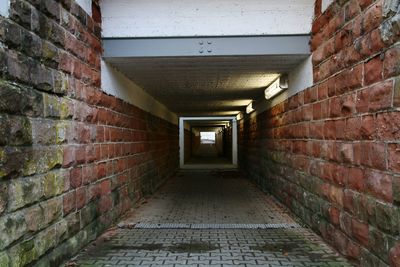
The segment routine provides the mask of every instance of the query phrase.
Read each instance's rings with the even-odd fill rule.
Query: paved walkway
[[[213,144],[200,144],[197,150],[193,154],[185,163],[188,164],[208,164],[212,165],[217,164],[232,164],[232,161],[227,158],[222,156],[218,156],[217,147]]]
[[[316,235],[293,220],[287,212],[277,203],[235,172],[187,171],[180,173],[151,198],[146,201],[114,229],[109,231],[79,255],[77,262],[79,266],[169,266],[173,267],[184,266],[247,266],[351,266]]]

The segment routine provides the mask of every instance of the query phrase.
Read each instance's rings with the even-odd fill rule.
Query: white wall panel
[[[173,113],[166,107],[147,93],[141,88],[134,83],[117,70],[103,61],[101,65],[102,85],[101,86],[103,91],[109,94],[117,97],[124,100],[129,103],[139,108],[152,114],[168,121],[175,124],[178,124],[178,118],[175,113]]]

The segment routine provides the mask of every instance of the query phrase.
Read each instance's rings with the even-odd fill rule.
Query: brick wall
[[[190,130],[184,129],[184,158],[186,162],[192,155],[192,141],[195,137]]]
[[[100,56],[101,52],[100,33],[100,12],[95,1],[92,19],[74,1],[34,0],[11,0],[10,19],[0,18],[0,241],[0,266],[23,266],[35,263],[41,266],[59,266],[63,260],[75,254],[79,249],[97,236],[145,194],[150,193],[178,168],[178,127],[100,91]]]
[[[398,44],[400,33],[399,21],[400,13],[399,1],[342,0],[336,1],[321,15],[321,1],[316,1],[315,16],[312,32],[311,49],[313,53],[314,85],[283,102],[262,113],[240,122],[239,126],[239,164],[263,189],[272,193],[340,252],[362,266],[400,266],[400,244],[399,240],[400,216],[400,48]]]
[[[230,126],[225,128],[224,127],[223,134],[223,156],[224,156],[230,160],[232,160],[232,148],[233,150],[232,143],[232,127]]]

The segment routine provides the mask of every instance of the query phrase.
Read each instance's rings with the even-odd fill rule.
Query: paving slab
[[[216,266],[220,267],[235,266],[267,266],[353,266],[331,248],[317,235],[297,221],[277,202],[270,196],[262,192],[254,185],[234,171],[185,171],[180,173],[166,184],[152,197],[147,199],[116,227],[109,230],[105,234],[79,254],[76,260],[77,266],[173,266]]]

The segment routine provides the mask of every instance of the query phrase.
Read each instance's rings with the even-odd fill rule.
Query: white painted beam
[[[9,0],[0,0],[0,16],[7,17],[9,16],[9,12],[10,2]]]
[[[326,11],[326,10],[330,5],[331,4],[333,3],[333,0],[322,0],[322,6],[321,4],[322,12],[322,13]]]
[[[92,0],[76,0],[76,1],[89,16],[92,16]]]
[[[314,13],[314,0],[217,0],[168,0],[134,0],[101,0],[103,37],[160,37],[205,36],[279,35],[294,34],[308,34],[311,30],[311,25]]]

